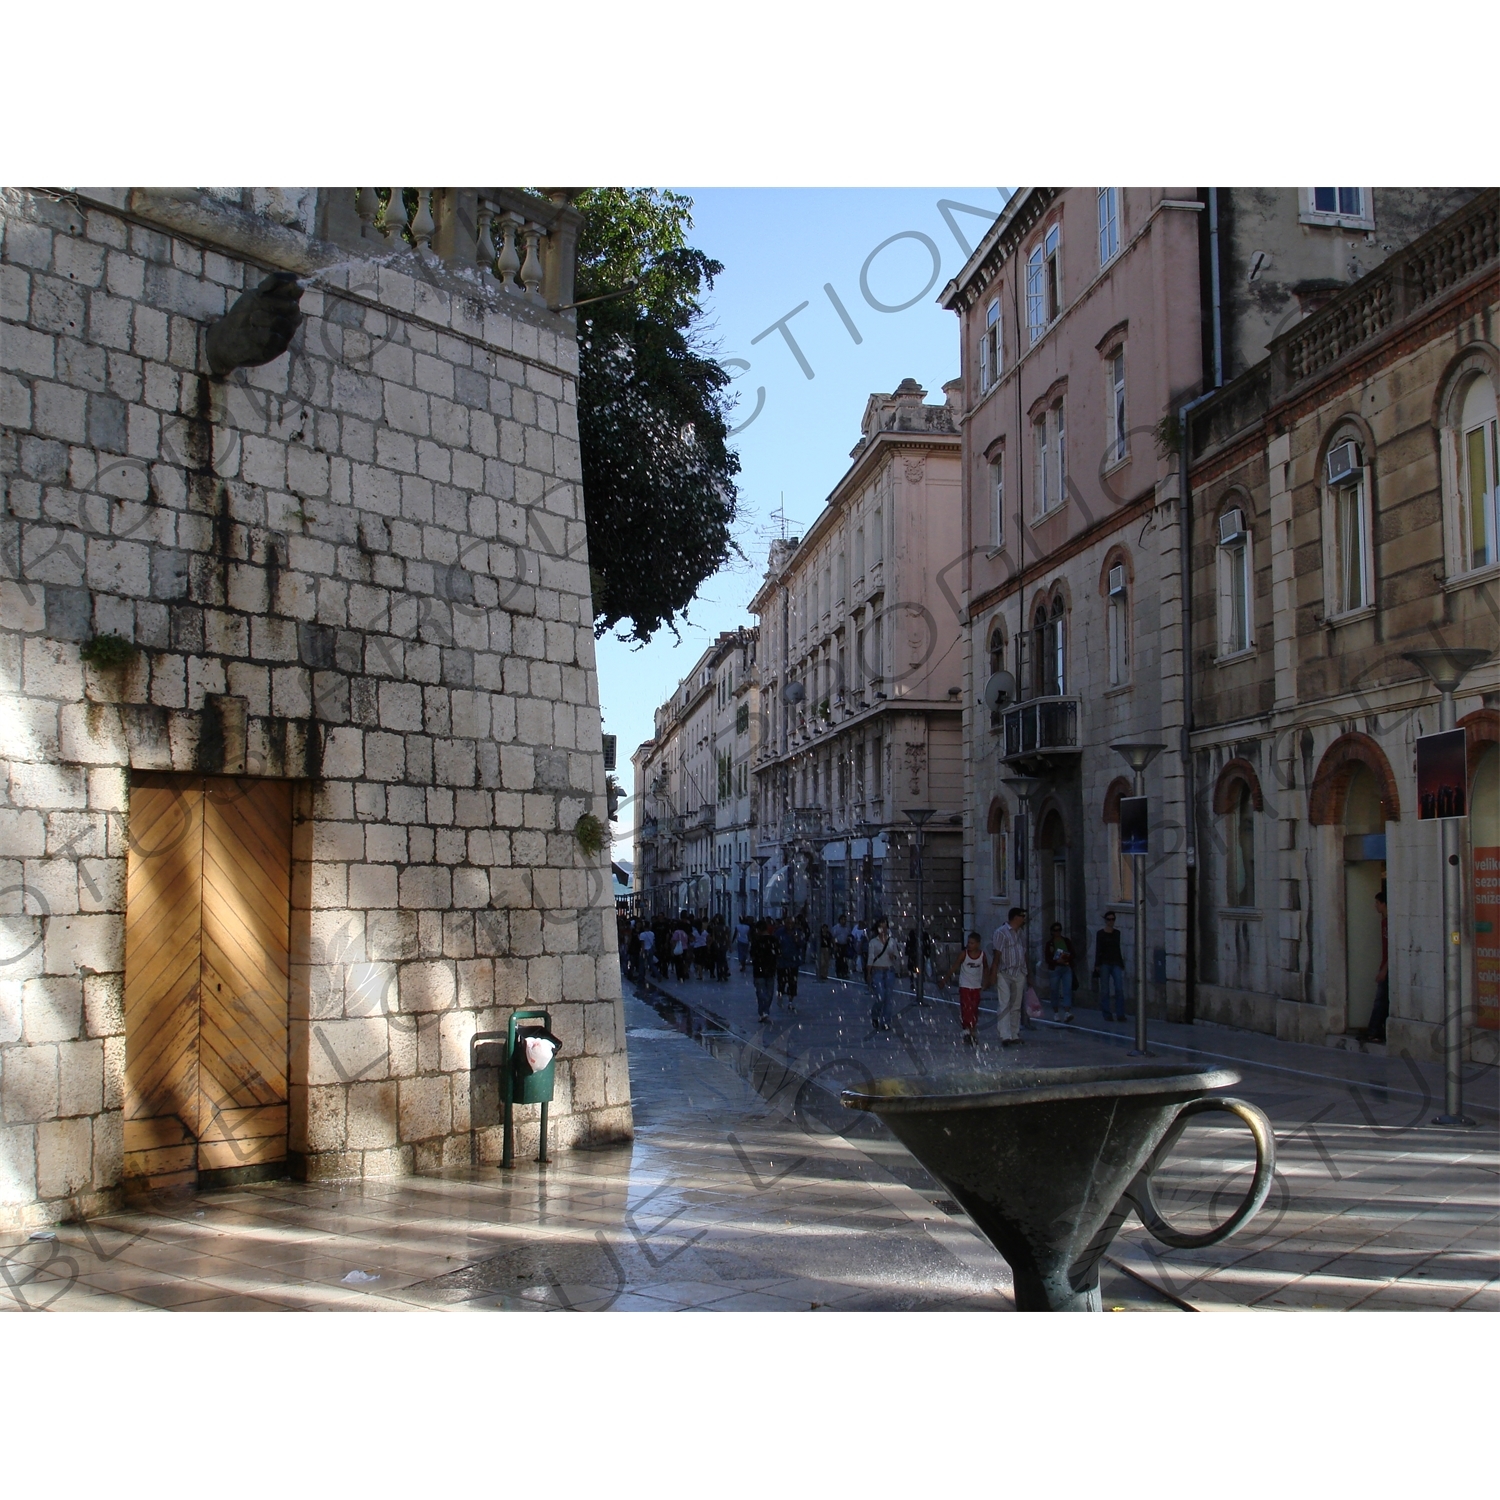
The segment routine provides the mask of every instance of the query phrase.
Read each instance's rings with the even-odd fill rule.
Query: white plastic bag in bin
[[[555,1041],[545,1037],[524,1037],[522,1044],[525,1058],[531,1073],[540,1073],[551,1063],[558,1046]]]

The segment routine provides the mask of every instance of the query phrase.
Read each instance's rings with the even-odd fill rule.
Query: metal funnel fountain
[[[961,1205],[1012,1267],[1018,1311],[1101,1311],[1098,1264],[1132,1208],[1155,1238],[1175,1248],[1206,1246],[1228,1238],[1252,1218],[1266,1200],[1275,1168],[1274,1139],[1268,1118],[1252,1104],[1208,1092],[1240,1081],[1235,1071],[1143,1062],[1124,1066],[1054,1068],[883,1079],[841,1094],[844,1106],[874,1112]],[[1204,1233],[1182,1233],[1165,1222],[1152,1199],[1150,1178],[1195,1113],[1224,1110],[1245,1120],[1255,1140],[1257,1163],[1248,1193],[1229,1219]]]

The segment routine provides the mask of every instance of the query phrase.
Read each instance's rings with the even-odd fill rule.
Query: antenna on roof
[[[778,525],[781,539],[785,540],[787,536],[787,519],[784,507],[784,490],[780,494],[780,503],[770,514],[770,519]]]

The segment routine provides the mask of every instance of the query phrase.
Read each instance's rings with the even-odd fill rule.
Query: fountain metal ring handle
[[[1271,1122],[1261,1110],[1246,1101],[1230,1097],[1208,1096],[1185,1103],[1164,1137],[1124,1194],[1151,1235],[1165,1245],[1180,1249],[1201,1248],[1221,1243],[1242,1228],[1263,1206],[1272,1184],[1275,1168],[1275,1143]],[[1192,1115],[1217,1110],[1232,1113],[1244,1121],[1251,1131],[1256,1147],[1256,1164],[1250,1188],[1242,1202],[1226,1221],[1210,1230],[1196,1234],[1175,1229],[1163,1218],[1153,1199],[1151,1177],[1176,1144]]]

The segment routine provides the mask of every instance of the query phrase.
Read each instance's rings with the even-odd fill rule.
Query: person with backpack
[[[866,953],[865,979],[872,992],[871,1027],[877,1031],[890,1031],[890,1005],[897,957],[887,919],[879,918]]]
[[[747,919],[742,916],[735,929],[735,943],[740,974],[746,973],[751,937],[751,928]]]

